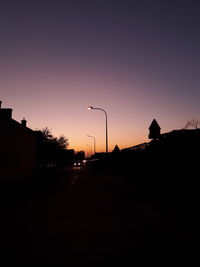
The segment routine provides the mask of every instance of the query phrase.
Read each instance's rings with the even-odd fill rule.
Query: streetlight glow
[[[88,109],[89,110],[93,109],[93,107],[91,106],[89,106]]]

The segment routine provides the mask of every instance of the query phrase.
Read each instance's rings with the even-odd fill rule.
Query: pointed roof
[[[116,145],[113,151],[114,152],[119,152],[120,150],[118,146],[119,145]]]
[[[150,129],[155,129],[156,128],[161,129],[159,125],[155,119],[154,118],[149,128]]]

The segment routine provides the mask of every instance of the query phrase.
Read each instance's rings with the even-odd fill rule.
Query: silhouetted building
[[[24,118],[20,123],[13,119],[12,118],[12,109],[8,108],[1,108],[1,100],[0,103],[0,179],[14,179],[17,177],[22,177],[30,175],[34,171],[36,167],[37,151],[37,139],[34,131],[26,127],[26,121]]]
[[[174,130],[170,132],[162,134],[159,140],[161,145],[167,149],[176,150],[180,151],[182,153],[195,151],[199,153],[200,145],[200,129],[182,129],[178,130]]]
[[[85,152],[83,151],[77,151],[74,157],[76,160],[84,160],[85,158]]]
[[[128,151],[126,152],[131,151],[138,151],[138,150],[142,151],[146,149],[147,146],[148,148],[149,144],[150,143],[145,143],[147,142],[140,144],[126,148],[125,148],[120,151],[124,152]]]
[[[118,146],[117,144],[114,148],[114,150],[112,151],[115,155],[116,154],[120,152],[120,150]]]
[[[103,152],[97,152],[91,157],[94,159],[103,159],[107,157],[107,153]]]
[[[190,163],[193,162],[194,165],[197,164],[198,159],[198,155],[200,151],[200,129],[183,129],[175,130],[165,133],[161,134],[157,139],[153,139],[149,144],[149,149],[147,150],[153,153],[152,159],[153,157],[154,161],[157,157],[157,163],[159,160],[160,164],[170,164],[174,166],[183,165],[185,164],[186,166]]]
[[[158,139],[160,136],[160,131],[161,129],[159,125],[155,119],[154,119],[151,124],[149,128],[149,139]]]
[[[65,154],[66,154],[66,158],[70,160],[73,160],[74,158],[75,153],[74,149],[66,149]]]

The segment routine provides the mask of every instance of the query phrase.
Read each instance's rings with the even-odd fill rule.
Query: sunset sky
[[[1,0],[0,5],[0,98],[3,107],[13,108],[13,118],[20,122],[24,116],[27,121],[27,126],[33,129],[41,129],[47,126],[55,136],[65,135],[69,140],[70,148],[77,150],[84,150],[88,153],[93,142],[92,138],[88,138],[87,134],[96,136],[96,152],[105,151],[105,117],[102,111],[86,109],[89,105],[106,109],[108,116],[109,148],[111,152],[117,143],[120,149],[148,141],[148,128],[151,122],[155,118],[161,126],[161,133],[184,127],[189,120],[196,119],[200,121],[200,1],[190,0],[129,0],[45,0]]]

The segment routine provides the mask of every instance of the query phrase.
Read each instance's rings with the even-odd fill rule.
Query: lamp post
[[[101,108],[89,106],[88,109],[88,110],[92,110],[92,109],[96,110],[100,110],[104,112],[106,121],[106,153],[108,153],[108,131],[107,118],[107,114],[105,110]]]
[[[94,142],[94,155],[96,152],[96,146],[95,141],[95,137],[90,135],[86,135],[89,137],[93,138]]]

